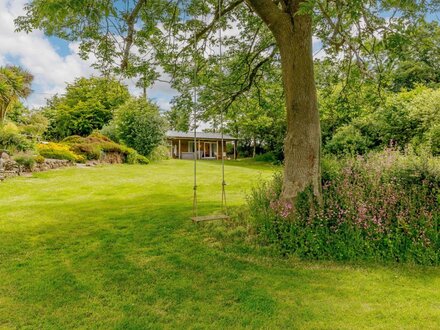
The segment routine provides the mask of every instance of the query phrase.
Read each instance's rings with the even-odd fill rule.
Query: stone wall
[[[31,169],[24,168],[14,161],[10,156],[3,152],[0,156],[0,181],[10,177],[13,177],[28,173],[35,172],[40,172],[49,170],[54,169],[63,168],[71,166],[75,166],[75,163],[67,160],[46,159],[41,163],[35,163],[34,167]]]

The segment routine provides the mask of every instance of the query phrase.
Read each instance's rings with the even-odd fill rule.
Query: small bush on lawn
[[[267,162],[276,163],[277,161],[277,159],[274,153],[270,152],[269,152],[262,154],[258,155],[255,157],[255,161],[262,162]]]
[[[156,161],[165,160],[170,158],[170,151],[168,147],[163,145],[159,145],[153,150],[149,157],[152,161]]]
[[[3,149],[9,151],[9,153],[13,153],[30,150],[34,149],[34,144],[23,135],[20,132],[18,128],[14,123],[8,123],[3,126],[0,126],[0,149]]]
[[[260,243],[274,245],[283,254],[293,254],[303,258],[318,259],[395,261],[434,265],[440,265],[440,160],[430,157],[422,157],[411,155],[402,155],[395,151],[388,151],[376,154],[348,159],[341,164],[341,170],[329,163],[323,170],[330,169],[334,173],[324,174],[323,191],[323,206],[313,203],[314,211],[310,212],[311,191],[306,191],[298,196],[296,204],[297,212],[293,215],[294,206],[281,200],[282,175],[277,174],[272,182],[266,183],[255,189],[249,197],[249,207],[253,224]]]
[[[40,155],[46,158],[53,159],[68,160],[74,162],[84,162],[84,157],[75,153],[70,149],[68,145],[59,143],[51,143],[53,142],[45,144],[38,144],[37,149]]]

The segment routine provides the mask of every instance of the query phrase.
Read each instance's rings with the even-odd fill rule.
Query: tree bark
[[[312,39],[312,19],[310,15],[295,15],[302,1],[292,1],[287,11],[282,11],[270,0],[248,0],[248,3],[270,28],[276,40],[280,52],[287,118],[287,134],[285,140],[284,150],[285,160],[282,198],[293,202],[299,193],[310,187],[317,198],[321,199],[320,156],[321,136],[319,116],[317,105],[317,96],[314,77]]]
[[[283,80],[286,98],[287,122],[287,133],[284,146],[285,158],[284,176],[283,197],[290,200],[295,198],[299,192],[303,191],[310,186],[315,196],[320,197],[321,188],[320,177],[320,146],[321,142],[320,125],[314,76],[312,42],[312,25],[311,18],[306,16],[295,16],[295,20],[291,27],[291,32],[281,35],[279,45],[281,57]]]

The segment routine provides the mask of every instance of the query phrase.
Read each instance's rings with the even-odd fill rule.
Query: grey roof
[[[192,139],[194,138],[194,132],[169,131],[166,132],[166,137],[171,138]],[[204,139],[221,140],[221,133],[214,133],[200,132],[196,132],[196,137],[199,139]],[[236,140],[236,138],[232,136],[225,134],[223,136],[224,141],[225,140]]]

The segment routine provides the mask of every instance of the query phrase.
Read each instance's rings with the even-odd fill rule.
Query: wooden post
[[[219,144],[217,139],[216,144],[216,155],[217,153],[216,157],[218,161],[219,158]]]
[[[170,158],[173,159],[174,158],[173,151],[173,143],[171,139],[170,154]]]
[[[181,140],[180,139],[178,140],[179,144],[179,149],[178,153],[179,151],[179,156],[178,156],[180,160],[181,158]]]
[[[234,160],[236,160],[237,159],[236,150],[237,145],[236,147],[237,140],[235,140],[233,141],[233,145],[234,149],[233,147],[234,151]]]

